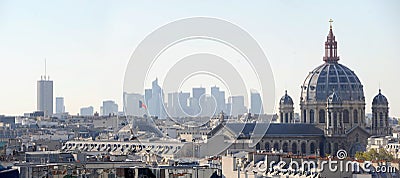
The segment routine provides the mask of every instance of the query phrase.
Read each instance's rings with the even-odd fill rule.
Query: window
[[[310,152],[311,154],[315,154],[316,150],[315,152],[315,145],[316,144],[312,143],[310,145]]]
[[[279,144],[277,143],[275,143],[273,149],[274,147],[274,151],[279,151]]]
[[[349,123],[349,111],[348,110],[344,110],[343,115],[343,122],[345,123]]]
[[[283,145],[283,149],[282,147],[283,151],[283,152],[287,153],[288,151],[288,144],[286,141]]]
[[[289,123],[289,114],[287,113],[285,113],[285,123]]]
[[[303,110],[303,123],[306,123],[306,117],[307,111],[305,110]]]
[[[270,144],[269,143],[265,143],[265,149],[266,151],[270,151]]]
[[[292,152],[293,154],[297,154],[298,153],[297,150],[297,143],[294,142],[292,145]]]
[[[302,143],[301,146],[301,152],[302,154],[306,154],[306,143]]]
[[[330,153],[332,153],[331,144],[332,143],[328,143],[328,153],[332,154]]]
[[[314,110],[310,110],[310,123],[314,123]]]
[[[325,112],[322,108],[319,112],[319,123],[325,123]]]
[[[336,127],[337,127],[337,114],[338,113],[334,112],[333,117],[333,126]]]
[[[353,112],[353,117],[354,123],[358,123],[358,111],[355,109]]]
[[[337,152],[339,149],[338,143],[334,143],[334,153],[338,153]]]

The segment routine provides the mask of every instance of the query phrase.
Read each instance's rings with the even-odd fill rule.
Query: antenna
[[[47,72],[47,66],[46,57],[45,59],[45,78],[46,80]]]

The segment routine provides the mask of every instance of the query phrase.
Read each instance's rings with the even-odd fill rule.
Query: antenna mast
[[[47,73],[47,66],[46,57],[45,59],[45,79],[46,81]]]

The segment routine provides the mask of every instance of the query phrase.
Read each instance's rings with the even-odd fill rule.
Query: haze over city
[[[103,100],[114,100],[122,107],[123,82],[125,70],[132,52],[145,36],[160,26],[180,18],[195,16],[213,16],[230,21],[244,29],[256,39],[268,57],[275,79],[275,104],[287,89],[296,104],[299,103],[301,85],[306,75],[313,67],[323,63],[323,46],[329,25],[328,19],[334,19],[334,27],[338,42],[338,53],[341,58],[340,62],[352,68],[363,82],[366,99],[366,112],[370,114],[372,98],[378,93],[379,87],[389,99],[390,116],[400,116],[400,99],[397,92],[399,85],[396,77],[400,75],[398,68],[400,64],[398,54],[400,37],[398,30],[400,26],[398,1],[388,1],[384,4],[374,1],[341,1],[327,5],[318,1],[312,1],[304,3],[283,1],[264,2],[255,4],[250,3],[244,4],[236,2],[228,3],[208,1],[203,3],[174,1],[153,3],[149,2],[118,2],[111,4],[106,2],[93,4],[89,2],[58,2],[48,1],[44,3],[29,2],[1,1],[0,6],[0,40],[2,70],[0,70],[0,81],[3,85],[0,95],[1,102],[0,107],[0,114],[13,115],[21,115],[26,112],[33,112],[36,108],[36,82],[44,72],[44,60],[47,59],[47,73],[54,82],[54,97],[61,96],[65,98],[66,111],[72,114],[78,113],[80,108],[86,106],[94,106],[95,111],[99,111]],[[197,83],[185,86],[182,91],[190,91],[192,87],[202,86],[208,88],[216,84],[201,78]],[[329,13],[340,8],[341,13]],[[295,104],[295,111],[299,113],[299,106]],[[142,9],[153,9],[146,12]]]
[[[222,1],[72,1],[68,0],[22,1],[0,0],[0,102],[0,177],[18,178],[69,177],[99,178],[104,177],[196,178],[267,177],[295,178],[350,177],[357,178],[400,177],[400,99],[399,95],[400,1],[393,0],[321,1]]]

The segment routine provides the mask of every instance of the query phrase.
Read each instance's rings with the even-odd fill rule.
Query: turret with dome
[[[287,93],[287,91],[285,91],[285,95],[280,99],[279,108],[280,113],[279,114],[280,118],[279,122],[282,123],[294,123],[294,106],[293,100]]]
[[[379,89],[379,93],[373,98],[372,107],[372,118],[371,131],[373,135],[378,135],[383,136],[391,134],[392,129],[389,125],[389,115],[388,117],[389,111],[389,103],[387,98],[381,93],[381,89]]]

